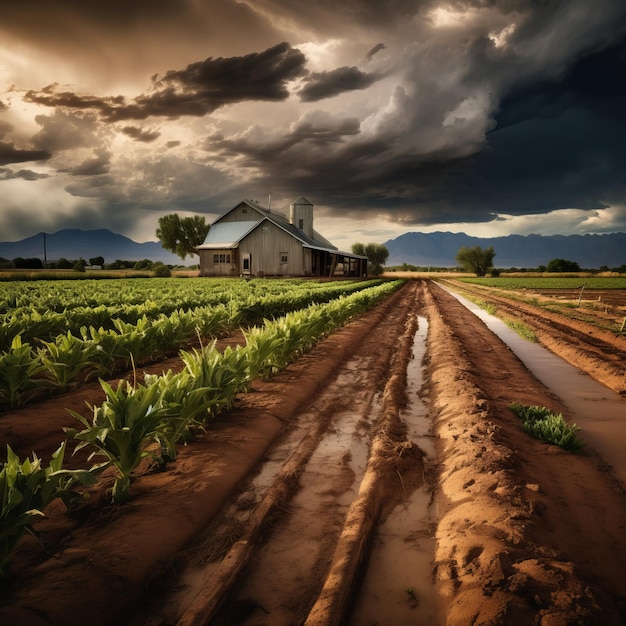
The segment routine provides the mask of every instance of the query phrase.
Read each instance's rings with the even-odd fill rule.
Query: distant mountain
[[[116,260],[133,261],[148,259],[154,262],[160,261],[166,264],[176,265],[197,263],[198,257],[187,257],[184,262],[177,256],[165,250],[159,242],[138,243],[125,236],[103,229],[92,230],[67,229],[51,234],[46,234],[45,239],[46,259],[51,262],[64,258],[69,260],[86,259],[102,256],[107,264]],[[0,242],[0,258],[13,259],[17,257],[44,259],[44,232],[16,242]]]
[[[577,235],[564,236],[560,235],[549,236],[535,235],[513,235],[491,238],[472,237],[462,233],[439,232],[427,233],[410,232],[384,243],[390,253],[387,266],[400,265],[404,263],[419,266],[456,267],[457,263],[455,258],[459,248],[478,246],[485,248],[493,246],[496,254],[494,261],[495,266],[500,268],[519,267],[533,268],[542,265],[546,265],[553,259],[564,259],[577,262],[581,268],[596,269],[604,265],[611,267],[618,267],[626,263],[626,233]]]

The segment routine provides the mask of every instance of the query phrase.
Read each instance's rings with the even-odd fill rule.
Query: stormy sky
[[[67,228],[107,228],[140,241],[154,240],[159,216],[203,214],[210,221],[246,197],[280,210],[302,194],[315,205],[315,227],[343,250],[356,241],[385,241],[406,232],[446,230],[484,236],[514,233],[572,234],[626,231],[626,2],[619,0],[359,0],[302,2],[298,0],[1,0],[0,5],[0,242]]]

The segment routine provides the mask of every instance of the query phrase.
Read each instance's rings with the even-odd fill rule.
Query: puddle
[[[487,313],[475,304],[443,286],[439,285],[458,300],[483,321],[490,330],[504,341],[533,374],[538,379],[561,399],[570,411],[564,416],[569,423],[575,423],[580,429],[579,436],[603,458],[613,469],[614,476],[626,486],[626,456],[624,452],[626,445],[626,401],[618,394],[540,345],[523,339],[498,318]]]
[[[300,476],[300,488],[289,503],[289,514],[275,524],[267,540],[255,553],[246,571],[246,576],[239,581],[230,601],[218,618],[230,624],[230,612],[251,601],[254,606],[251,614],[237,621],[240,626],[250,626],[263,623],[291,624],[318,593],[317,582],[311,584],[311,572],[322,572],[327,566],[327,555],[336,541],[349,507],[353,501],[361,483],[367,464],[370,443],[369,428],[378,418],[381,410],[381,402],[378,394],[372,393],[364,403],[356,398],[348,401],[345,396],[346,381],[340,376],[336,382],[339,401],[331,400],[331,405],[321,408],[322,414],[332,410],[332,419]],[[310,416],[311,421],[318,419],[317,413]]]
[[[423,486],[409,495],[407,502],[396,507],[382,524],[377,529],[367,569],[349,621],[350,626],[367,626],[389,624],[396,626],[412,626],[416,624],[438,625],[443,622],[432,577],[435,545],[434,528],[436,521],[436,506],[427,487]],[[419,326],[414,338],[413,357],[407,368],[407,386],[409,405],[402,415],[408,431],[407,437],[421,448],[426,455],[425,462],[435,462],[435,440],[431,433],[431,423],[428,410],[418,394],[423,383],[423,362],[429,325],[424,317],[418,317]]]

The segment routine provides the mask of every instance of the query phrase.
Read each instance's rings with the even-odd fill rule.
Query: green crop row
[[[216,414],[231,406],[237,394],[247,390],[252,379],[277,371],[314,346],[316,342],[360,313],[374,306],[401,286],[404,281],[394,281],[376,286],[322,305],[314,305],[276,320],[266,320],[262,328],[254,328],[246,332],[246,345],[220,352],[213,344],[189,352],[181,351],[184,367],[180,372],[146,376],[143,384],[132,385],[127,381],[121,381],[116,388],[101,380],[106,399],[100,406],[90,406],[91,417],[71,412],[83,428],[65,428],[66,435],[78,441],[77,448],[92,449],[91,459],[103,457],[103,461],[92,465],[89,470],[62,470],[64,443],[54,455],[49,468],[44,469],[34,453],[32,461],[22,461],[7,447],[7,459],[0,470],[0,492],[2,508],[0,512],[0,574],[6,573],[10,554],[24,533],[36,534],[31,524],[51,500],[61,498],[67,503],[76,495],[73,490],[76,483],[93,484],[104,468],[115,468],[115,480],[112,492],[113,502],[120,504],[128,500],[132,476],[143,458],[150,456],[158,462],[176,459],[177,445],[189,440]]]
[[[75,281],[71,280],[10,283],[0,282],[0,315],[25,308],[43,313],[49,311],[64,313],[79,308],[116,307],[158,303],[162,312],[181,308],[185,310],[197,307],[230,303],[236,301],[267,296],[300,290],[313,292],[331,287],[339,289],[362,281],[354,280],[328,283],[305,279],[267,279],[171,278],[167,279],[140,278],[129,280],[93,280]]]
[[[20,295],[21,305],[0,315],[0,350],[7,349],[15,336],[21,335],[24,342],[33,343],[37,340],[49,341],[58,335],[69,332],[78,337],[81,328],[91,326],[107,330],[114,328],[116,320],[134,324],[143,318],[154,319],[179,312],[196,311],[212,307],[219,309],[227,308],[231,318],[231,327],[258,323],[265,317],[275,317],[317,302],[326,302],[340,295],[346,295],[376,283],[364,281],[321,283],[298,281],[266,281],[270,286],[251,287],[257,283],[250,281],[210,282],[204,278],[205,289],[203,294],[198,294],[193,279],[186,279],[182,286],[189,287],[186,293],[181,289],[173,290],[179,296],[174,298],[168,289],[169,283],[161,282],[161,294],[153,287],[140,293],[147,297],[141,303],[133,302],[138,293],[136,289],[131,294],[125,293],[129,286],[121,282],[116,304],[103,304],[109,301],[110,295],[100,282],[96,281],[100,291],[80,289],[81,285],[72,285],[73,291],[53,297],[48,291],[39,293],[38,300],[31,289],[30,305],[25,295]],[[67,299],[72,295],[77,299],[73,303]],[[87,302],[80,305],[75,302]]]
[[[3,325],[0,329],[13,336],[9,345],[0,352],[0,410],[18,407],[47,392],[65,390],[90,378],[107,376],[129,367],[133,363],[140,363],[172,353],[190,343],[194,337],[211,338],[225,335],[239,327],[262,323],[263,319],[280,317],[290,311],[301,309],[315,302],[325,302],[352,292],[363,291],[382,282],[361,282],[343,285],[335,283],[313,291],[293,292],[264,297],[252,302],[246,300],[231,306],[219,305],[195,309],[190,311],[176,310],[167,315],[162,313],[157,318],[141,317],[132,322],[115,319],[110,320],[112,327],[81,326],[75,334],[69,330],[48,340],[43,339],[27,341],[22,337],[39,333],[46,316],[35,312],[31,332]],[[48,317],[61,315],[52,313]]]

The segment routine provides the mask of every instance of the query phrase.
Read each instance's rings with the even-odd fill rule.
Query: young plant
[[[201,429],[204,416],[210,411],[216,402],[214,395],[206,387],[194,387],[194,383],[188,371],[184,370],[175,374],[170,370],[161,376],[146,374],[143,380],[147,386],[156,385],[160,391],[160,401],[165,413],[162,422],[154,435],[161,448],[161,463],[170,460],[175,460],[177,455],[177,444],[181,441],[187,441],[194,436],[194,431]]]
[[[0,354],[0,408],[15,408],[20,406],[42,386],[48,383],[40,377],[43,371],[43,365],[33,352],[31,346],[27,343],[23,343],[20,334],[12,339],[10,351]]]
[[[98,369],[98,363],[95,357],[97,346],[91,342],[87,342],[73,335],[69,331],[64,335],[60,335],[52,342],[43,342],[45,347],[38,349],[39,358],[43,366],[59,388],[64,390],[77,383],[80,374],[86,377]]]
[[[91,473],[84,470],[63,470],[62,467],[66,445],[64,441],[59,448],[53,453],[48,467],[44,468],[39,458],[33,453],[32,460],[26,459],[22,462],[9,446],[7,446],[7,459],[0,470],[0,577],[7,575],[10,556],[24,534],[28,533],[42,541],[41,537],[33,527],[34,521],[44,515],[43,511],[50,502],[60,497],[68,509],[74,498],[80,497],[78,493],[72,490],[73,485],[78,482],[84,485],[94,484],[97,478]]]
[[[519,403],[514,403],[510,407],[522,422],[522,430],[528,434],[542,441],[559,446],[568,451],[575,453],[580,453],[586,444],[575,435],[579,430],[576,424],[568,425],[561,414],[556,414],[546,407],[527,405],[523,405]]]
[[[111,493],[114,504],[122,504],[128,500],[132,472],[136,469],[143,458],[156,455],[145,449],[148,443],[154,440],[166,414],[166,410],[159,401],[160,390],[157,384],[133,387],[128,381],[121,380],[115,390],[107,383],[101,380],[101,385],[107,397],[100,407],[92,406],[93,416],[91,421],[73,410],[69,412],[86,427],[82,430],[67,428],[63,429],[68,435],[80,441],[75,450],[90,446],[96,448],[89,458],[99,455],[104,456],[107,460],[92,467],[92,471],[101,471],[110,466],[114,466],[118,473]]]

